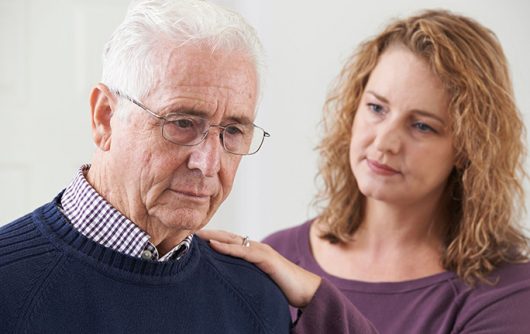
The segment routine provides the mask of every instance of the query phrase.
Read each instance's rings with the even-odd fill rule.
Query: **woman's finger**
[[[244,237],[236,234],[224,231],[218,230],[201,230],[194,233],[201,238],[207,240],[215,240],[223,243],[236,244],[242,244]]]
[[[242,245],[225,243],[218,241],[214,239],[210,239],[210,244],[213,249],[223,254],[244,259],[250,262],[249,254],[252,252],[246,248],[250,248]]]
[[[246,246],[240,243],[227,243],[221,242],[215,239],[210,239],[210,244],[213,249],[223,254],[235,257],[238,257],[255,264],[259,266],[262,270],[269,274],[273,274],[273,270],[270,265],[262,264],[265,261],[263,260],[275,255],[269,251],[270,246],[254,241],[249,241],[249,246]]]

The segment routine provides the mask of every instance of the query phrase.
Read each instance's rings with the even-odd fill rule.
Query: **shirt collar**
[[[160,257],[155,245],[150,242],[150,236],[117,210],[98,193],[89,183],[86,178],[86,174],[90,168],[90,164],[84,164],[77,172],[74,178],[65,190],[61,200],[62,210],[75,229],[88,238],[104,246],[130,256],[157,261],[166,261],[170,259],[178,259],[185,254],[189,248],[194,234],[188,236],[164,256]]]

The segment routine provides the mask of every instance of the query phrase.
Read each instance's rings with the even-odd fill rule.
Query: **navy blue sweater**
[[[195,237],[189,252],[178,261],[156,262],[133,258],[104,247],[86,238],[75,230],[58,209],[59,197],[53,201],[0,229],[0,333],[289,333],[290,322],[287,302],[275,284],[263,273],[253,266],[241,260],[221,255],[211,250],[205,242]]]

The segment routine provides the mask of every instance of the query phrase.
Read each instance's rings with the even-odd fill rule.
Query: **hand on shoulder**
[[[203,230],[196,233],[199,237],[210,241],[210,244],[213,249],[223,254],[241,258],[255,265],[270,276],[273,281],[278,285],[288,300],[290,305],[294,307],[301,308],[307,306],[315,294],[321,282],[320,277],[296,265],[281,255],[270,246],[256,241],[249,241],[245,244],[246,239],[238,235],[225,231]]]

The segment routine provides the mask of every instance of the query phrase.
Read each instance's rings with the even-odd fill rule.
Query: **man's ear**
[[[112,129],[111,126],[111,119],[113,114],[116,110],[117,104],[117,98],[109,89],[106,85],[99,83],[92,90],[90,96],[91,118],[92,134],[94,143],[103,151],[107,151],[110,150]]]

